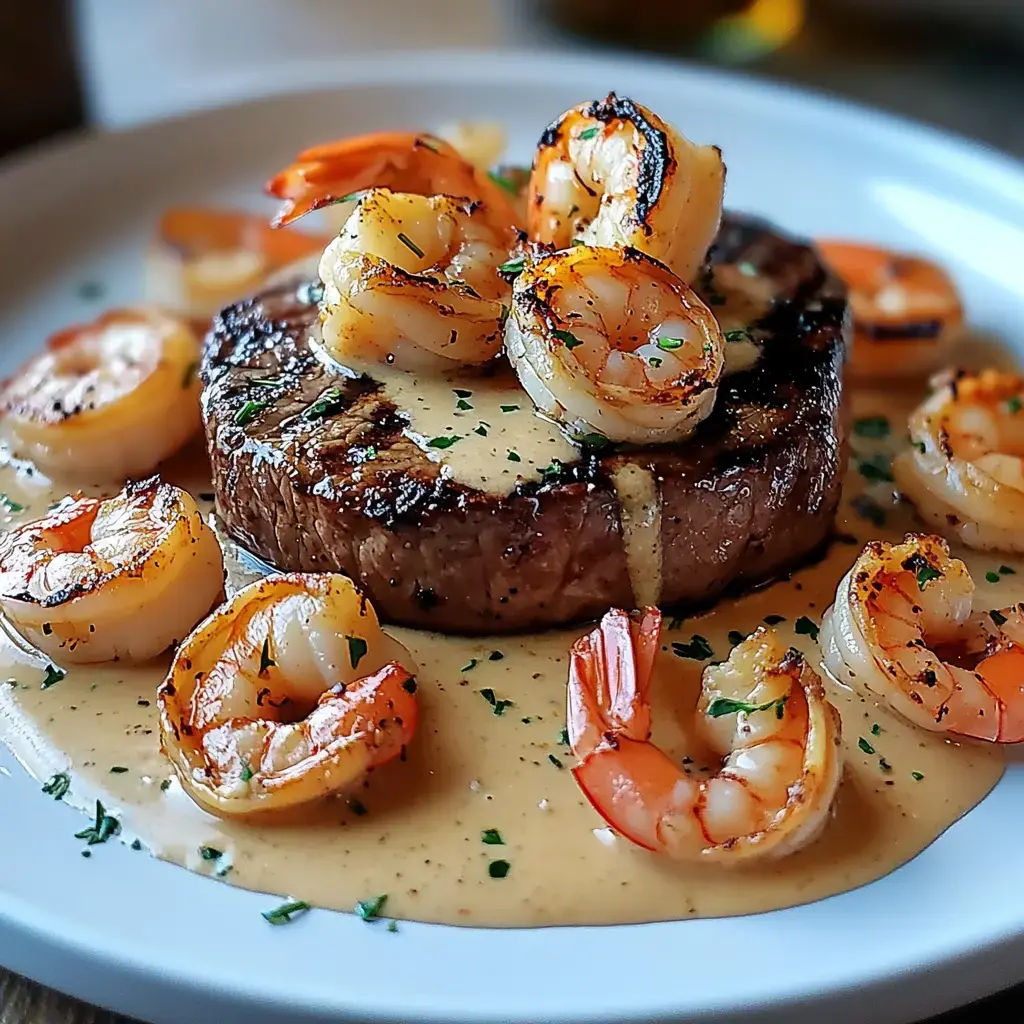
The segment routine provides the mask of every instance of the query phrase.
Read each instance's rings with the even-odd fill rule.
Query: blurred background
[[[468,46],[630,50],[736,67],[832,91],[963,133],[1024,157],[1024,2],[1017,0],[179,0],[1,0],[0,5],[0,154],[80,125],[115,128],[232,99],[255,87],[266,93],[285,83],[295,62],[343,62],[347,55],[381,49]]]

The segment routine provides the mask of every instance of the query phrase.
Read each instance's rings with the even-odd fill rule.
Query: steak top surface
[[[843,287],[825,271],[811,246],[781,237],[761,221],[727,215],[697,289],[713,311],[723,300],[715,291],[727,272],[759,279],[771,297],[750,329],[763,351],[754,367],[723,378],[714,410],[688,441],[664,446],[581,448],[577,460],[553,464],[540,480],[520,481],[508,494],[494,494],[459,483],[407,432],[408,418],[369,377],[344,378],[327,370],[311,351],[308,338],[317,321],[318,286],[307,281],[284,282],[221,312],[207,338],[202,368],[204,419],[220,515],[229,533],[245,548],[282,570],[344,572],[361,585],[384,620],[450,632],[490,633],[526,630],[596,617],[611,607],[637,604],[636,568],[627,557],[623,509],[612,478],[627,463],[651,471],[659,499],[660,604],[679,610],[707,604],[728,588],[764,582],[803,561],[828,539],[839,496],[846,444],[841,402],[847,306]]]

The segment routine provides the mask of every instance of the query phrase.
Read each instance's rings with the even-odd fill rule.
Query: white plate
[[[0,779],[0,963],[78,996],[161,1024],[290,1021],[581,1021],[758,1019],[852,1021],[907,1021],[976,997],[1024,977],[1024,814],[1024,765],[1013,764],[992,795],[913,862],[873,885],[805,907],[746,918],[624,927],[504,931],[403,924],[397,936],[338,913],[314,912],[287,928],[269,928],[259,916],[275,900],[218,884],[112,844],[87,861],[72,838],[82,819],[38,790],[4,751]],[[408,54],[292,70],[296,93],[115,135],[56,145],[0,171],[0,371],[7,372],[53,328],[94,313],[100,304],[77,295],[83,280],[107,284],[106,302],[130,301],[137,295],[141,247],[158,211],[172,203],[225,201],[263,208],[258,186],[301,146],[333,136],[388,126],[431,126],[458,116],[507,120],[515,154],[525,160],[545,123],[565,107],[613,88],[644,101],[696,139],[720,143],[729,165],[728,205],[765,214],[792,231],[852,235],[930,252],[956,273],[973,323],[1024,345],[1024,175],[1020,167],[979,147],[848,105],[732,76],[656,64],[561,56],[490,54]],[[259,93],[258,74],[229,83],[232,95]]]

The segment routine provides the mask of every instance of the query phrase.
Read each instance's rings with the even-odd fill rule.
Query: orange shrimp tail
[[[978,738],[990,739],[1002,743],[1015,743],[1024,742],[1024,647],[1007,640],[999,650],[980,661],[975,670],[986,688],[997,701],[999,714],[998,725],[994,735],[982,731],[967,733]]]

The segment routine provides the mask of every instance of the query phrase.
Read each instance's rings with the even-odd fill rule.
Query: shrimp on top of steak
[[[505,327],[506,350],[522,384],[541,412],[560,422],[577,438],[594,432],[614,441],[653,443],[678,440],[689,435],[713,407],[724,363],[724,339],[715,317],[694,292],[662,264],[634,249],[578,246],[560,252],[520,256],[521,271],[514,283],[511,313]]]
[[[564,249],[575,241],[594,246],[631,246],[661,261],[686,282],[693,282],[718,231],[722,210],[725,170],[718,147],[695,145],[650,110],[628,99],[611,94],[604,100],[583,103],[564,113],[545,130],[538,147],[528,190],[528,232],[532,240]]]
[[[696,731],[722,759],[721,768],[705,780],[689,774],[651,742],[650,689],[662,615],[649,607],[638,620],[619,610],[608,611],[599,627],[576,642],[571,651],[567,714],[569,741],[579,763],[571,770],[584,795],[614,830],[642,848],[678,859],[733,865],[786,856],[815,840],[827,822],[842,773],[839,715],[826,698],[820,679],[798,651],[786,649],[772,630],[762,627],[735,647],[726,663],[705,668],[695,718]]]
[[[205,810],[224,818],[274,814],[349,790],[372,770],[400,757],[415,733],[418,714],[413,660],[406,649],[382,631],[373,608],[349,580],[339,574],[293,574],[271,575],[244,588],[197,627],[183,643],[158,694],[162,749],[173,765],[186,792]]]

